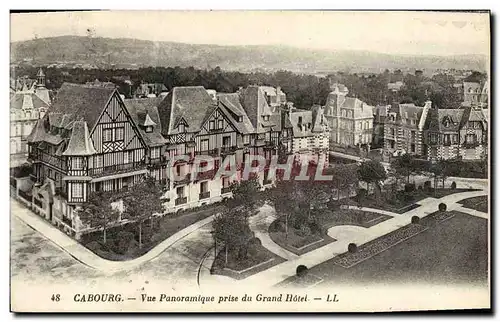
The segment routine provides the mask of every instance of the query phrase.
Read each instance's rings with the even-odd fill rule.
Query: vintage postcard
[[[12,312],[372,312],[471,309],[490,310],[490,105],[490,12],[484,11],[97,11],[10,13],[10,307]]]

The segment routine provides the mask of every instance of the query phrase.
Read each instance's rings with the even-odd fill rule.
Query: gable
[[[213,132],[235,132],[237,131],[235,127],[223,111],[218,107],[212,113],[206,120],[203,124],[199,133],[200,134],[209,134]]]
[[[106,153],[111,152],[143,148],[147,147],[139,131],[130,114],[125,107],[120,97],[115,93],[107,103],[91,132],[91,139],[98,153]],[[111,140],[104,137],[106,135],[111,135]],[[123,134],[117,133],[118,132],[123,132]],[[109,134],[103,132],[113,133]]]

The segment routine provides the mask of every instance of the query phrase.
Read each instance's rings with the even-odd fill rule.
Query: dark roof
[[[161,103],[161,98],[145,98],[143,99],[128,99],[123,101],[133,120],[138,126],[140,132],[145,141],[148,146],[155,146],[164,144],[167,142],[161,134],[162,128],[157,106]],[[145,122],[148,118],[154,123],[152,132],[145,132]]]
[[[65,114],[72,114],[76,120],[83,120],[87,122],[89,128],[92,129],[95,125],[104,107],[110,99],[112,95],[116,92],[115,88],[89,86],[76,84],[64,83],[59,90],[55,99],[52,105],[49,109],[49,112],[57,112]]]
[[[328,126],[326,120],[324,120],[324,111],[322,107],[318,105],[314,105],[311,109],[313,126],[312,124],[312,132],[319,133],[323,132],[328,129]]]
[[[26,104],[32,105],[30,106],[24,106],[24,108],[31,108],[31,107],[35,109],[44,108],[48,108],[49,106],[48,104],[41,99],[34,93],[13,93],[15,94],[11,97],[10,104],[10,109],[22,109],[24,104],[28,103]],[[31,102],[26,101],[31,99]]]
[[[307,110],[294,109],[289,115],[290,121],[292,125],[293,135],[295,137],[306,137],[312,135],[312,112]],[[301,122],[298,120],[301,119]]]
[[[267,102],[262,90],[257,86],[252,85],[245,88],[240,92],[242,105],[246,113],[257,133],[261,133],[265,131],[265,127],[273,126],[273,123],[264,121],[262,116],[271,116],[272,114],[271,110]]]
[[[239,94],[237,93],[218,93],[219,105],[223,107],[229,111],[229,115],[233,122],[233,124],[240,133],[245,134],[249,134],[254,132],[254,128],[243,107],[241,104]],[[242,122],[238,122],[238,117],[242,117]]]
[[[190,87],[174,87],[169,93],[161,102],[158,107],[162,131],[162,135],[169,135],[176,134],[177,130],[176,126],[181,119],[185,120],[187,124],[186,131],[192,133],[199,132],[202,126],[207,119],[217,107],[213,100],[207,92],[205,88],[201,86],[194,86]]]

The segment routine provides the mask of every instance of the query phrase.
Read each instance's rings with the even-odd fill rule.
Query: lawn
[[[315,218],[320,229],[310,229],[310,232],[305,233],[289,224],[287,236],[284,229],[284,219],[280,218],[271,223],[269,229],[270,237],[275,243],[288,250],[298,255],[306,253],[337,240],[327,235],[327,230],[332,227],[342,225],[353,225],[368,228],[392,217],[376,213],[362,211],[354,209],[342,209],[338,208],[334,210],[330,209],[324,209],[315,211],[310,215]]]
[[[486,213],[488,213],[488,197],[486,196],[477,196],[479,197],[474,197],[466,199],[463,200],[459,202],[462,206],[467,208],[472,209]]]
[[[357,284],[361,285],[378,284],[391,285],[395,283],[400,284],[406,283],[428,285],[442,285],[465,284],[487,286],[488,280],[488,220],[453,211],[446,214],[453,214],[453,217],[433,219],[422,219],[420,225],[427,226],[426,230],[348,268],[335,264],[336,258],[323,263],[309,269],[309,273],[324,279],[320,287],[334,287],[342,284],[351,286]],[[293,279],[286,279],[283,284],[290,283]]]
[[[361,201],[361,206],[389,211],[396,213],[401,214],[416,208],[420,206],[415,203],[426,198],[441,198],[451,194],[469,191],[477,191],[477,189],[451,189],[448,188],[444,189],[437,189],[437,191],[433,191],[417,190],[410,192],[398,191],[393,198],[388,198],[385,200],[382,198],[377,199],[374,194],[366,196],[362,199],[359,195],[351,199],[359,205]]]
[[[226,264],[226,254],[225,249],[221,249],[218,253],[212,265],[211,272],[214,274],[222,275],[231,277],[235,279],[243,279],[247,277],[269,268],[285,261],[286,260],[271,252],[260,244],[253,244],[249,246],[246,258],[237,258],[237,252],[229,250],[228,252],[227,265]]]
[[[167,214],[162,217],[153,219],[153,222],[146,220],[142,225],[142,247],[139,247],[139,228],[137,223],[131,223],[116,227],[111,228],[107,230],[107,240],[105,245],[103,242],[103,235],[102,231],[90,233],[82,237],[82,243],[83,245],[101,257],[111,260],[118,261],[130,260],[139,257],[143,255],[160,243],[177,232],[199,221],[217,213],[223,208],[220,204],[213,204],[183,211],[177,213]]]

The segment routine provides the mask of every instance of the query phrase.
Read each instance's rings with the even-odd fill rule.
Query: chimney
[[[432,101],[428,100],[427,102],[426,100],[424,107],[429,109],[433,108],[432,106]],[[434,108],[437,108],[436,105]]]

